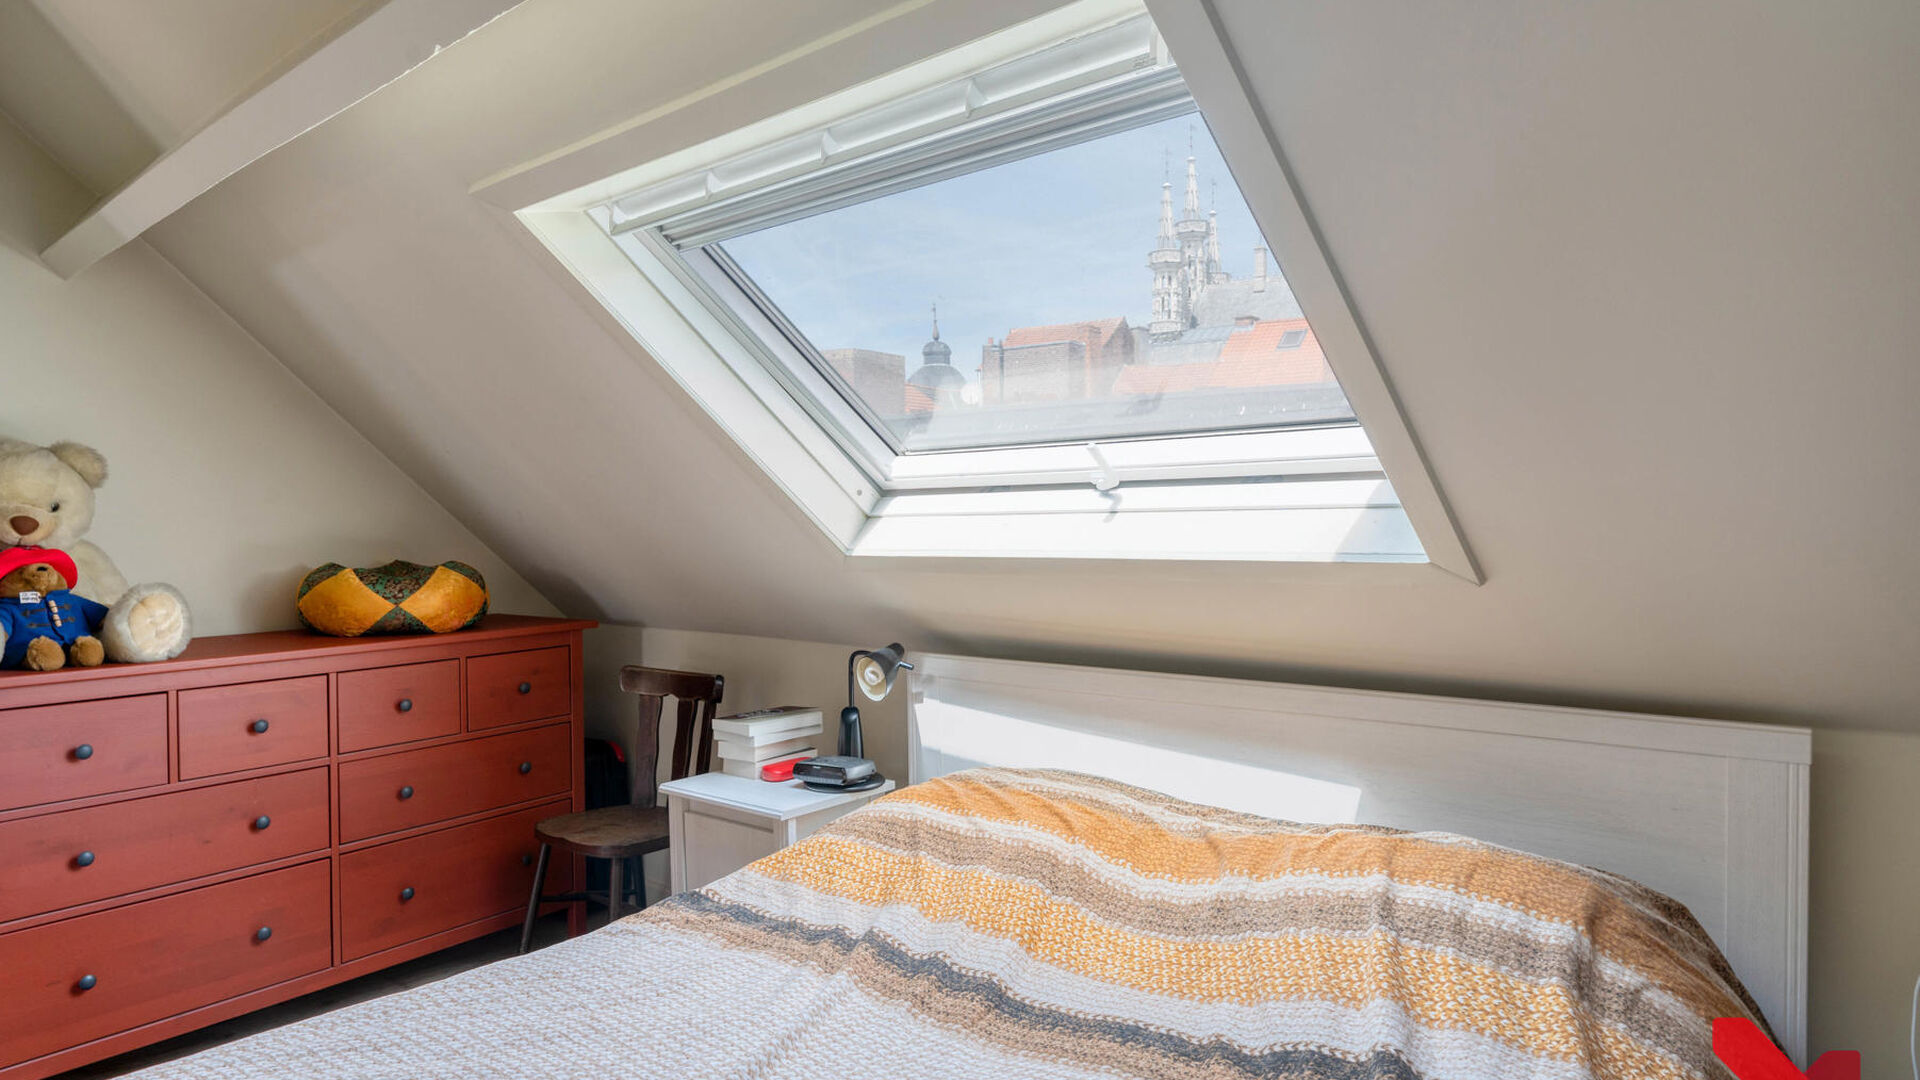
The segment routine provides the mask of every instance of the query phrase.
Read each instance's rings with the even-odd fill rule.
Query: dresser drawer
[[[329,847],[327,769],[318,768],[0,823],[0,922]]]
[[[192,779],[327,756],[327,689],[325,675],[182,691],[178,700],[180,777]]]
[[[571,710],[572,663],[568,648],[556,647],[472,657],[467,662],[468,727],[475,730],[568,715]]]
[[[166,701],[163,693],[140,696],[0,711],[0,809],[10,809],[162,784],[168,781]]]
[[[321,861],[0,936],[0,1000],[5,1002],[5,1022],[0,1024],[0,1068],[329,967],[331,959],[331,912],[329,864]]]
[[[571,745],[569,725],[562,724],[345,763],[340,766],[340,823],[343,843],[569,791],[571,787]]]
[[[532,829],[543,818],[570,812],[571,803],[561,800],[523,811],[347,854],[341,857],[342,958],[351,960],[505,912],[523,909],[531,889],[532,869],[539,846]],[[571,858],[552,858],[544,891],[551,893],[571,890]]]
[[[459,660],[451,660],[345,672],[339,674],[339,735],[341,752],[349,752],[456,734],[461,730]]]

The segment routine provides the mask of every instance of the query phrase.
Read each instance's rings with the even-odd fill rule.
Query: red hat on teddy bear
[[[0,578],[23,566],[44,562],[52,565],[66,580],[70,589],[78,585],[78,571],[74,561],[66,552],[56,549],[25,546],[0,549]]]

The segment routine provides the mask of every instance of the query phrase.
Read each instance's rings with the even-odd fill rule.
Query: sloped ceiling
[[[1487,579],[1480,588],[1425,567],[850,561],[839,554],[670,380],[582,299],[510,216],[468,194],[473,183],[653,111],[694,117],[657,147],[666,153],[701,133],[700,92],[865,18],[896,14],[829,65],[805,50],[783,68],[802,86],[868,76],[1047,8],[1046,0],[711,2],[532,0],[402,80],[229,180],[154,231],[153,242],[328,401],[561,606],[583,615],[661,626],[1180,668],[1864,727],[1920,727],[1920,581],[1911,552],[1920,529],[1919,217],[1911,201],[1920,166],[1920,8],[1901,0],[1819,5],[1273,3],[1219,0],[1217,7]],[[758,102],[764,112],[799,103],[785,90]]]

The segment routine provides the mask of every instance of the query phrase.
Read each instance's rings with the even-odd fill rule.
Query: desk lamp
[[[902,670],[912,670],[914,665],[904,660],[905,648],[898,642],[878,649],[854,651],[849,658],[848,681],[848,706],[841,712],[838,757],[829,759],[816,759],[795,767],[795,775],[808,781],[809,786],[826,787],[844,791],[858,791],[880,786],[885,780],[864,756],[864,744],[856,692],[875,702],[885,699]]]

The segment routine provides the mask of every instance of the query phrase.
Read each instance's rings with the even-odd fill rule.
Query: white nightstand
[[[660,784],[659,792],[666,797],[670,831],[670,888],[673,893],[699,888],[757,859],[773,853],[811,834],[823,825],[895,789],[891,780],[871,790],[848,794],[817,792],[796,781],[779,784],[720,773],[706,773]]]

